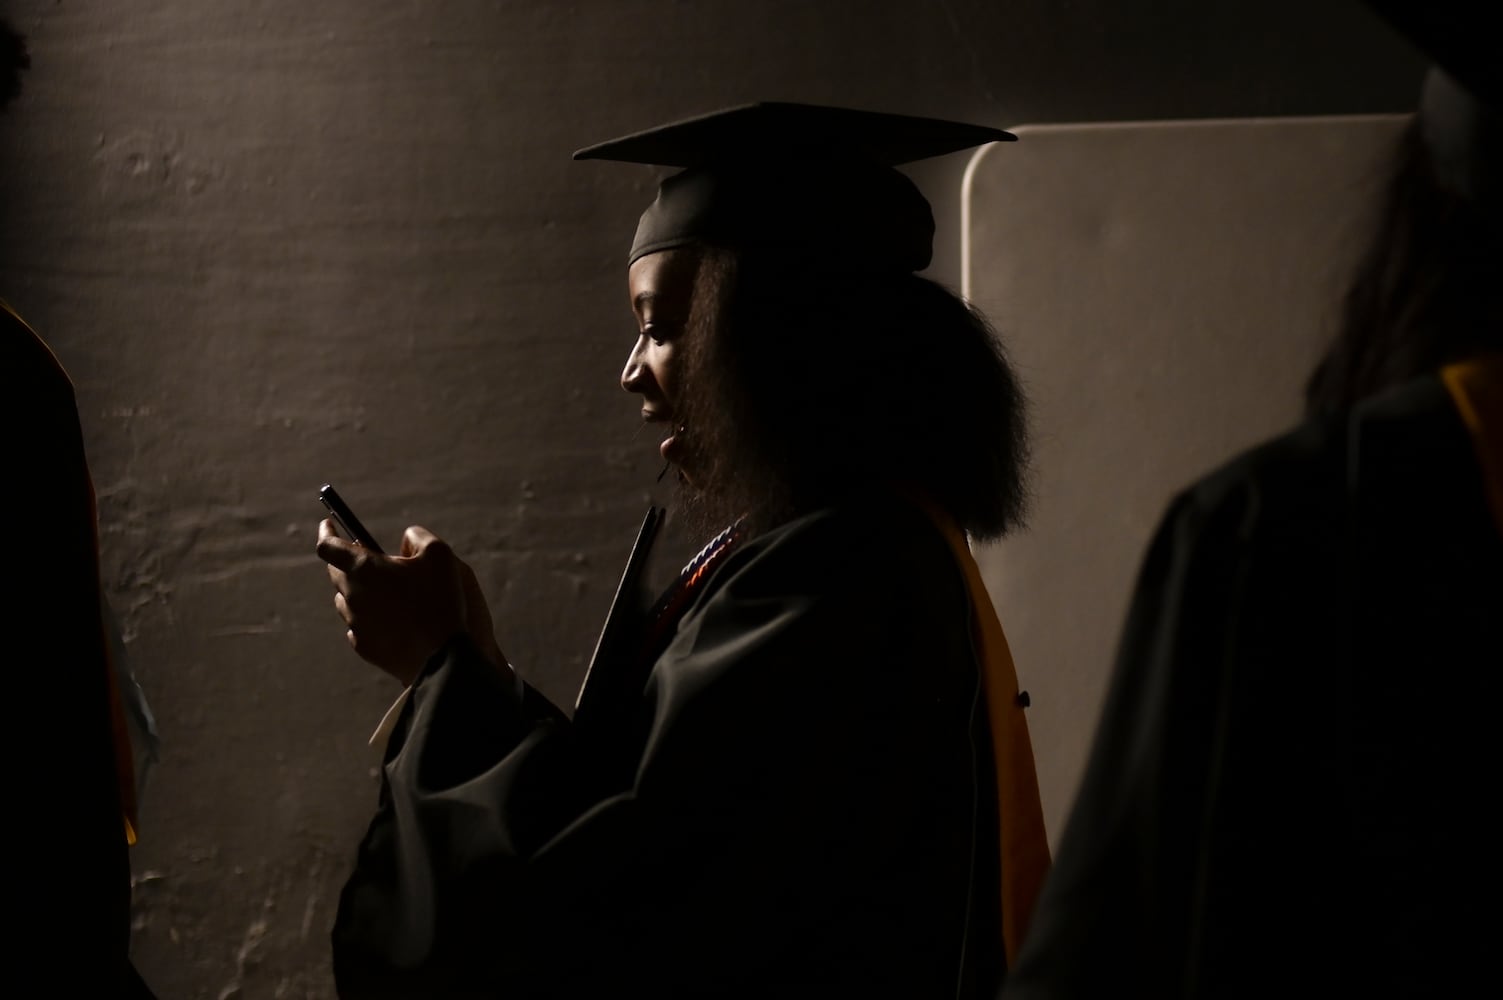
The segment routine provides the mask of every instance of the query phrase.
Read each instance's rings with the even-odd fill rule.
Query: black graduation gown
[[[1426,378],[1360,406],[1348,419],[1316,420],[1235,460],[1176,498],[1142,566],[1091,758],[1017,967],[1002,994],[1010,1000],[1115,996],[1209,997],[1337,995],[1450,996],[1459,983],[1491,971],[1497,880],[1493,719],[1503,651],[1503,542],[1487,504],[1474,446],[1439,379]]]
[[[44,343],[6,307],[0,304],[0,369],[8,383],[0,395],[0,432],[7,478],[0,496],[0,520],[7,533],[6,560],[13,578],[5,596],[3,675],[12,718],[8,725],[5,826],[11,857],[7,896],[15,917],[6,936],[8,975],[30,981],[41,975],[52,984],[44,992],[128,998],[151,996],[128,960],[131,887],[117,749],[111,706],[110,666],[102,617],[94,499],[72,383]]]
[[[926,514],[894,498],[814,513],[754,538],[729,556],[694,599],[640,694],[621,705],[615,726],[577,727],[529,686],[521,696],[462,641],[454,641],[427,666],[387,748],[380,804],[345,890],[333,934],[336,977],[341,997],[848,996],[955,996],[964,965],[969,995],[994,992],[998,981],[995,804],[965,587],[954,557]]]

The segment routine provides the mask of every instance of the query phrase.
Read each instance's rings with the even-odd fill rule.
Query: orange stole
[[[981,662],[983,690],[990,724],[997,781],[1000,843],[1001,905],[1003,943],[1009,967],[1014,966],[1027,932],[1034,906],[1051,863],[1032,748],[1014,664],[1000,621],[963,532],[947,513],[927,502],[921,504],[947,540],[963,572],[972,608],[973,643]]]
[[[1448,366],[1442,369],[1441,376],[1465,425],[1472,435],[1490,504],[1501,531],[1503,531],[1503,356],[1492,356]]]

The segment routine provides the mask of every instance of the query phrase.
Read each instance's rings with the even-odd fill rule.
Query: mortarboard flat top
[[[597,159],[684,168],[701,167],[729,157],[753,157],[760,160],[787,159],[836,154],[867,158],[889,167],[947,154],[991,142],[1016,140],[1016,136],[1001,129],[930,118],[795,103],[765,102],[743,105],[670,123],[583,148],[574,153],[575,160]]]
[[[771,102],[743,105],[667,124],[577,150],[573,157],[683,168],[660,185],[657,198],[641,218],[629,259],[693,243],[772,253],[807,266],[834,271],[917,271],[929,265],[934,227],[929,204],[896,166],[1016,137],[1001,129],[944,120],[804,104]]]
[[[1367,0],[1368,5],[1382,16],[1435,64],[1487,105],[1495,109],[1503,107],[1503,52],[1499,51],[1498,36],[1491,26],[1492,17],[1488,15],[1495,4],[1485,0]]]

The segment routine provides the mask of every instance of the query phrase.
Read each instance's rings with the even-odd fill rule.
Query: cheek
[[[679,358],[671,345],[666,344],[656,349],[652,362],[655,375],[662,391],[671,401],[674,397],[680,380],[679,373]]]

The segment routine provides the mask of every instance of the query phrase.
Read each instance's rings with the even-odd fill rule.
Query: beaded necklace
[[[665,648],[684,611],[713,568],[722,563],[737,546],[745,535],[744,519],[739,519],[712,539],[683,568],[675,581],[654,604],[647,614],[640,655],[646,663],[651,664]]]

